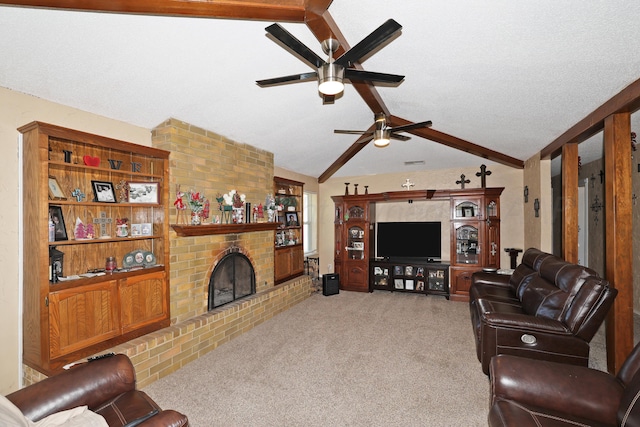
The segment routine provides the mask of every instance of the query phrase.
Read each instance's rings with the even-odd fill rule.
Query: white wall
[[[350,182],[350,192],[353,193],[353,183],[359,183],[359,192],[363,193],[364,185],[368,185],[369,194],[390,191],[404,191],[402,185],[408,177],[416,185],[411,189],[450,189],[461,188],[456,183],[462,173],[472,181],[465,188],[480,188],[480,179],[475,176],[482,162],[480,160],[477,168],[457,169],[378,175],[333,178],[320,185],[319,208],[319,227],[322,232],[319,237],[320,270],[322,274],[335,271],[333,264],[334,226],[334,206],[331,196],[345,194],[345,182]],[[487,162],[487,167],[492,173],[487,179],[487,187],[506,187],[501,196],[501,247],[524,248],[524,228],[522,190],[523,186],[523,170]],[[438,201],[416,203],[381,203],[376,206],[377,219],[404,221],[419,220],[441,221],[443,225],[443,241],[442,254],[443,260],[449,260],[449,227],[450,215],[449,204]],[[503,250],[501,254],[501,267],[508,268],[510,264],[509,255]]]
[[[104,117],[98,116],[0,87],[0,177],[0,196],[4,206],[0,211],[0,222],[3,226],[2,241],[0,245],[0,313],[0,340],[2,347],[0,354],[0,392],[4,395],[16,390],[20,387],[21,357],[20,351],[21,345],[20,297],[22,290],[20,282],[22,263],[18,253],[21,224],[19,212],[21,188],[19,188],[19,170],[20,160],[18,154],[19,149],[17,128],[32,121],[40,121],[89,132],[144,145],[151,145],[151,135],[149,130]],[[29,260],[29,253],[24,257]]]

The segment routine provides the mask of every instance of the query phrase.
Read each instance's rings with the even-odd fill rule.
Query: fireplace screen
[[[209,287],[209,298],[208,309],[210,310],[241,298],[255,293],[255,273],[252,264],[246,256],[238,252],[234,252],[224,256],[216,266],[210,278]]]

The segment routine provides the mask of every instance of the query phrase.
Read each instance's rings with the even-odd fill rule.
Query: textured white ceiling
[[[367,129],[373,122],[373,114],[350,85],[334,105],[323,105],[315,81],[259,89],[254,80],[307,72],[310,68],[266,36],[264,29],[271,22],[162,17],[4,7],[0,7],[0,86],[151,129],[171,116],[274,153],[277,166],[317,177],[357,139],[353,135],[334,135],[333,129]],[[334,0],[328,10],[352,47],[390,17],[404,26],[401,35],[362,63],[365,70],[406,75],[401,86],[377,88],[392,114],[412,121],[433,120],[433,128],[525,161],[616,93],[640,77],[640,3],[635,1],[535,1],[489,0],[481,2],[405,0],[392,3],[381,0]],[[381,150],[370,144],[334,176],[343,176],[408,171],[419,169],[474,166],[491,162],[414,136],[409,142],[393,141],[390,147]],[[282,25],[324,58],[319,44],[304,24]],[[425,159],[426,165],[406,167],[404,161]]]

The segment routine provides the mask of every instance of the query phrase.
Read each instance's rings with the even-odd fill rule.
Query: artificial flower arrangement
[[[203,211],[206,201],[205,197],[199,192],[195,192],[192,190],[188,192],[187,202],[188,206],[191,211],[195,213],[199,213]]]

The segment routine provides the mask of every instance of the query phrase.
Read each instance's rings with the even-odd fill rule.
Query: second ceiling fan
[[[373,140],[375,147],[385,147],[390,143],[390,139],[405,141],[410,139],[410,137],[403,135],[399,135],[398,132],[408,131],[414,129],[426,127],[430,127],[433,123],[430,121],[419,122],[401,126],[393,127],[388,126],[386,116],[382,113],[377,113],[375,116],[375,129],[363,131],[355,130],[334,130],[334,133],[343,134],[350,134],[369,135],[370,137],[359,140],[359,142],[364,143]]]
[[[343,80],[391,83],[400,83],[405,77],[401,75],[387,74],[362,70],[351,67],[401,30],[402,26],[393,19],[389,19],[360,42],[336,59],[332,57],[339,47],[339,42],[332,38],[322,41],[322,49],[328,56],[328,61],[324,60],[290,33],[278,24],[272,24],[265,29],[270,35],[274,37],[296,54],[316,71],[256,81],[260,87],[267,87],[281,84],[298,82],[314,78],[318,78],[318,88],[325,101],[332,101],[335,96],[343,91],[344,87]]]

